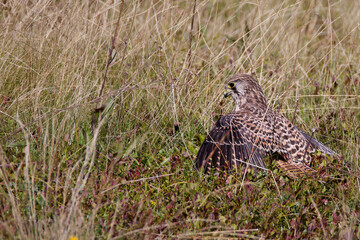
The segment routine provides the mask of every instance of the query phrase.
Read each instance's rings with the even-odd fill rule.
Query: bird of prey
[[[225,97],[231,96],[235,102],[235,110],[219,119],[202,144],[198,152],[195,162],[197,169],[203,168],[206,174],[213,168],[217,170],[229,170],[244,164],[250,167],[255,168],[266,169],[263,159],[266,155],[278,154],[283,158],[277,162],[277,166],[286,172],[290,176],[307,175],[316,172],[309,166],[311,161],[311,154],[318,150],[324,155],[337,156],[337,153],[330,149],[295,126],[289,120],[279,113],[273,110],[268,103],[262,90],[255,78],[250,75],[244,74],[239,74],[230,78],[227,83],[226,88],[230,91],[225,94]]]

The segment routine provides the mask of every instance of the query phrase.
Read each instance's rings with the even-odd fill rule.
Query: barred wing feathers
[[[232,113],[222,117],[217,121],[214,127],[204,141],[200,148],[195,162],[197,169],[204,168],[205,173],[214,167],[218,170],[223,170],[230,169],[244,163],[249,163],[250,167],[266,168],[262,160],[265,154],[273,149],[274,142],[272,132],[266,131],[269,128],[260,116],[253,113],[241,112],[239,113]]]
[[[340,155],[338,155],[338,154],[326,146],[322,143],[318,141],[317,140],[306,133],[299,129],[300,133],[305,137],[307,141],[309,141],[312,147],[321,151],[323,154],[335,157]]]

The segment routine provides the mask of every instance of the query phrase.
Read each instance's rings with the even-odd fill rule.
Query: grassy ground
[[[92,1],[29,1],[25,3],[4,0],[0,6],[0,165],[0,239],[69,239],[70,235],[80,239],[101,238],[130,239],[139,238],[154,239],[185,238],[206,239],[237,238],[339,238],[360,237],[360,184],[359,180],[360,118],[360,27],[359,2],[353,1],[233,1],[192,1]],[[269,171],[205,177],[194,169],[192,162],[202,141],[220,115],[231,111],[233,102],[223,99],[225,78],[237,72],[254,73],[262,86],[270,103],[303,129],[309,133],[313,127],[318,128],[315,137],[342,155],[340,159],[322,159],[315,157],[313,167],[320,171],[315,178],[292,180],[279,171],[271,160],[266,161]],[[113,35],[116,55],[106,71]]]

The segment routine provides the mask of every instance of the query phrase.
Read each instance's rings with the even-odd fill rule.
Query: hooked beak
[[[227,92],[224,94],[225,99],[226,98],[230,95],[231,95],[231,91]]]
[[[230,90],[224,94],[225,99],[226,98],[230,95],[231,95],[231,93],[233,89],[232,86],[231,88],[229,84],[227,84],[225,88],[225,90]]]

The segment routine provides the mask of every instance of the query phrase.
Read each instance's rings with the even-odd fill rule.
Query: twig
[[[311,196],[309,196],[310,200],[311,200],[312,204],[313,205],[315,209],[317,214],[320,221],[321,227],[323,231],[324,235],[324,238],[327,239],[328,239],[327,233],[325,229],[324,225],[322,221],[323,220],[321,214],[316,205],[316,204]]]
[[[193,31],[194,21],[195,14],[197,2],[197,0],[194,0],[193,12],[192,15],[191,26],[189,36],[189,47],[187,59],[188,61],[188,70],[189,70],[191,66],[191,62],[192,52],[191,47],[193,35]],[[188,78],[189,76],[191,74],[188,74]]]
[[[110,188],[105,190],[100,193],[101,194],[103,194],[109,191],[122,185],[128,184],[131,183],[143,181],[147,180],[151,180],[158,179],[158,178],[170,176],[175,175],[175,173],[170,173],[172,174],[167,174],[151,177],[146,178],[142,178],[134,180],[125,181],[115,185]]]
[[[91,173],[94,165],[96,154],[96,149],[97,141],[99,136],[100,130],[104,123],[106,118],[101,119],[98,124],[95,130],[93,137],[91,141],[87,143],[85,157],[84,161],[82,162],[82,166],[78,175],[75,186],[72,190],[72,194],[70,199],[68,211],[67,215],[64,220],[62,226],[64,226],[64,231],[62,235],[61,240],[65,240],[69,232],[70,228],[71,220],[74,215],[75,208],[79,203],[82,195],[81,194],[83,191]]]
[[[112,38],[112,44],[110,48],[109,49],[109,54],[107,64],[105,68],[105,71],[103,80],[100,91],[98,97],[101,97],[104,87],[107,77],[108,69],[115,57],[112,56],[113,51],[115,48],[115,42],[118,32],[119,25],[121,16],[124,3],[124,0],[121,1],[121,2],[119,14],[116,25],[113,37]]]
[[[294,124],[296,114],[298,106],[299,100],[298,98],[296,101],[296,103],[295,108],[293,114],[292,120],[291,123]]]
[[[117,236],[112,239],[120,239],[125,237],[126,236],[135,234],[151,230],[165,228],[170,228],[174,226],[177,226],[182,223],[194,222],[198,221],[205,222],[213,223],[211,222],[217,222],[217,220],[216,220],[196,218],[194,219],[189,219],[181,221],[168,223],[167,224],[163,224],[148,226],[130,231],[118,236]]]
[[[118,200],[116,204],[115,212],[112,218],[111,224],[110,226],[110,230],[109,230],[107,239],[111,239],[113,234],[115,223],[116,225],[116,220],[120,205],[120,201]]]

